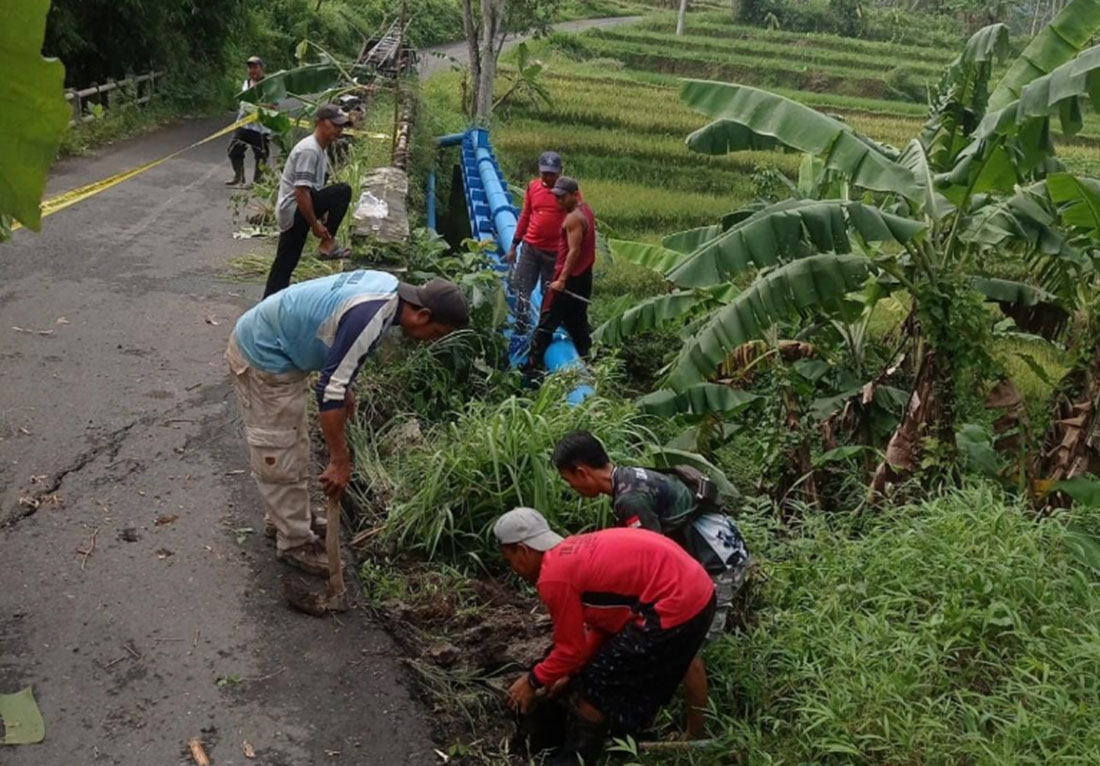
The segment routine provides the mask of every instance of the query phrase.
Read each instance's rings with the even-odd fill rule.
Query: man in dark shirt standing
[[[600,440],[586,430],[569,433],[556,445],[552,459],[563,478],[575,491],[585,497],[610,496],[616,518],[621,526],[646,529],[671,537],[705,568],[716,586],[717,608],[707,636],[708,643],[723,633],[733,598],[744,584],[750,561],[744,541],[737,527],[729,516],[703,506],[689,487],[675,477],[644,468],[614,466]],[[704,715],[708,694],[705,670],[702,659],[697,657],[690,667],[684,680],[686,701],[688,706],[686,727],[689,738],[701,738],[704,734]]]
[[[579,185],[572,177],[560,176],[551,191],[565,215],[562,225],[553,279],[544,298],[538,325],[535,331],[526,371],[531,374],[542,366],[542,357],[559,326],[564,325],[580,356],[587,357],[591,344],[587,312],[593,284],[593,270],[596,254],[596,225],[594,215],[590,207],[580,199]]]
[[[271,131],[258,121],[237,128],[230,143],[227,153],[234,171],[234,178],[226,183],[227,186],[237,186],[245,184],[245,171],[244,160],[247,150],[251,146],[255,162],[253,182],[257,182],[267,164],[270,153],[269,142]],[[264,77],[264,63],[260,57],[252,56],[247,60],[248,76],[242,86],[242,93],[257,85]],[[248,113],[242,101],[238,113],[238,121],[244,119]]]
[[[297,143],[287,157],[281,177],[276,207],[276,218],[280,231],[275,259],[270,270],[264,292],[265,298],[287,287],[300,258],[310,231],[319,239],[318,257],[322,260],[349,258],[349,251],[336,243],[335,236],[350,204],[352,191],[348,183],[335,183],[326,187],[329,169],[327,150],[342,134],[344,127],[350,120],[348,114],[335,104],[325,104],[316,111],[314,132]]]

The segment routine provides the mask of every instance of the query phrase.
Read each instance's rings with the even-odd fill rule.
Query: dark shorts
[[[707,606],[687,622],[667,630],[646,630],[632,623],[605,642],[580,673],[573,687],[608,718],[613,736],[636,735],[652,721],[661,707],[670,700],[681,683],[690,664],[702,646],[713,619],[717,603],[713,597]]]

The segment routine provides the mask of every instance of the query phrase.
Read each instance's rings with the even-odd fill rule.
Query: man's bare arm
[[[579,258],[586,224],[583,218],[570,213],[565,222],[565,227],[568,247],[569,249],[560,275],[554,284],[559,285],[556,290],[564,290],[565,282],[572,275],[572,270]]]
[[[348,407],[340,407],[319,412],[319,421],[329,454],[329,462],[319,479],[325,494],[334,497],[340,497],[350,482],[351,470],[350,456],[345,434],[345,427],[348,416]]]

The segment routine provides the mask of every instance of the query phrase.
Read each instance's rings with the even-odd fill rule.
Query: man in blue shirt
[[[356,410],[350,384],[387,329],[399,325],[408,338],[433,341],[468,323],[468,308],[461,290],[448,280],[434,279],[422,286],[409,285],[384,272],[358,270],[298,283],[265,299],[240,317],[230,338],[226,354],[239,404],[250,454],[251,469],[265,504],[265,521],[276,528],[278,559],[313,574],[328,575],[324,546],[313,531],[308,486],[310,458],[307,379],[313,372],[321,373],[314,388],[319,410],[319,421],[329,453],[329,463],[319,478],[325,494],[339,498],[349,483],[352,465],[343,427]]]

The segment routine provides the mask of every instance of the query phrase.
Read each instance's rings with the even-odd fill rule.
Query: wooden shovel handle
[[[341,596],[345,591],[340,549],[341,507],[339,498],[328,496],[327,503],[326,551],[330,573],[328,592],[329,597]]]
[[[191,739],[188,744],[193,759],[194,759],[196,766],[211,766],[211,764],[200,739],[196,737]]]

